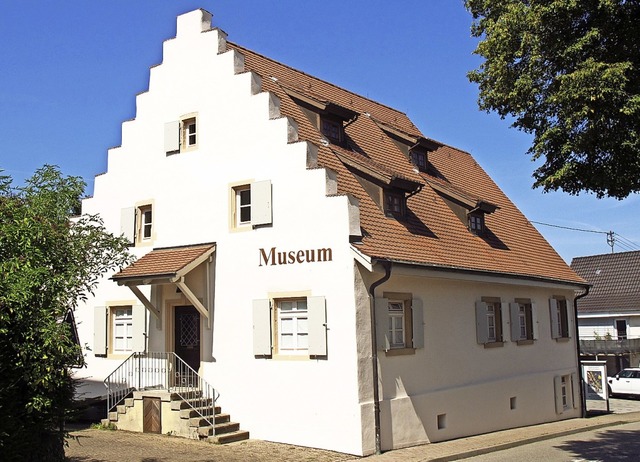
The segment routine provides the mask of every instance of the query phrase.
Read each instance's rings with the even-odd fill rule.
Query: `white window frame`
[[[151,204],[140,206],[138,208],[140,226],[139,233],[139,242],[152,240],[153,234],[153,208]]]
[[[103,356],[107,357],[112,356],[117,357],[135,352],[144,352],[146,348],[146,335],[147,323],[146,308],[142,305],[117,303],[109,306],[98,306],[94,307],[94,339],[93,352],[95,356]],[[128,347],[116,349],[117,325],[124,325],[125,329],[129,323],[132,329],[125,336],[130,339]],[[132,315],[118,318],[116,314],[118,309],[130,309]]]
[[[272,224],[272,187],[270,179],[249,183],[234,185],[231,188],[231,209],[232,211],[230,219],[232,229],[250,229],[253,227]],[[249,191],[249,203],[242,203],[243,192]],[[250,218],[246,220],[241,219],[243,209],[248,209]]]
[[[309,332],[308,314],[307,301],[305,297],[298,299],[277,299],[275,303],[277,324],[276,322],[276,346],[278,354],[307,354],[309,342],[308,336]],[[291,306],[291,309],[285,309],[284,306]],[[285,330],[285,324],[291,325]],[[286,343],[285,338],[291,338]]]
[[[549,299],[549,306],[551,330],[551,334],[552,338],[558,340],[570,338],[573,325],[572,319],[572,314],[569,310],[569,302],[563,297],[555,296]]]
[[[424,318],[422,300],[413,298],[411,293],[405,293],[385,292],[382,297],[376,297],[374,301],[376,316],[376,332],[378,349],[384,350],[389,355],[414,353],[416,349],[424,348],[425,339],[424,336]],[[393,319],[400,319],[396,310],[390,310],[390,305],[402,303],[403,309],[402,317],[403,345],[393,341],[392,335],[396,328],[391,329]]]
[[[253,354],[257,357],[269,357],[284,358],[291,357],[302,358],[307,357],[321,358],[326,357],[328,353],[327,342],[327,317],[325,296],[312,296],[302,297],[298,296],[290,297],[284,295],[269,299],[259,299],[253,301]],[[297,331],[298,323],[294,322],[296,329],[292,335],[307,336],[307,347],[298,342],[291,348],[282,348],[282,320],[287,318],[295,318],[295,320],[306,320],[306,332]],[[280,304],[284,302],[298,302],[306,300],[306,310],[280,310]]]
[[[502,302],[500,298],[496,297],[482,297],[480,301],[476,301],[476,325],[477,343],[492,346],[500,346],[504,343],[507,330],[506,325],[505,312],[508,308],[508,304]],[[493,328],[493,335],[491,331]]]
[[[529,299],[515,299],[514,303],[510,303],[511,336],[511,340],[523,344],[529,343],[538,339],[538,324],[536,311],[536,305]]]
[[[559,414],[575,409],[577,405],[575,389],[576,373],[570,373],[568,374],[559,375],[554,377],[554,389],[555,397],[556,413]]]
[[[406,335],[405,312],[405,302],[401,300],[389,300],[387,305],[388,307],[388,333],[390,349],[401,348],[406,348]],[[399,333],[399,339],[397,338]]]
[[[115,306],[110,308],[111,314],[111,326],[112,354],[122,354],[131,353],[133,350],[133,311],[132,306]],[[121,345],[123,341],[125,345]]]
[[[189,151],[197,148],[199,135],[198,118],[197,113],[191,113],[183,116],[178,120],[165,123],[164,130],[164,149],[167,156],[178,153]]]

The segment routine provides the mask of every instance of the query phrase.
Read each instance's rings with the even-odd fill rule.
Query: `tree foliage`
[[[503,118],[509,115],[514,118],[513,126],[535,136],[528,153],[545,162],[534,171],[535,186],[547,191],[560,189],[572,194],[588,191],[593,192],[600,198],[606,196],[621,199],[640,189],[640,0],[466,0],[465,5],[474,17],[472,35],[482,38],[475,52],[485,59],[479,68],[469,73],[470,81],[480,84],[479,107],[487,111],[495,111]]]
[[[80,200],[86,184],[78,177],[63,177],[56,167],[44,166],[21,188],[12,188],[10,177],[0,175],[0,416],[0,452],[2,460],[64,460],[64,422],[71,407],[74,390],[73,381],[68,371],[70,365],[77,364],[81,354],[79,346],[74,342],[69,325],[62,321],[67,310],[75,308],[78,302],[94,289],[100,276],[107,270],[124,265],[130,260],[126,241],[107,232],[98,216],[69,217],[80,210]]]

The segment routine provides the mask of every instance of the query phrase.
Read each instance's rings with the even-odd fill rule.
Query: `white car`
[[[607,379],[609,387],[609,396],[622,395],[640,395],[640,368],[628,368],[621,371],[614,376]]]

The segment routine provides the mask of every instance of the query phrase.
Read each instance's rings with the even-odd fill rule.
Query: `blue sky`
[[[121,122],[135,117],[135,95],[148,87],[149,67],[161,62],[162,41],[174,37],[176,15],[201,7],[213,13],[213,24],[227,32],[230,40],[262,54],[407,113],[426,136],[468,151],[531,221],[564,227],[604,232],[612,230],[620,237],[614,250],[640,249],[640,194],[623,200],[597,199],[592,195],[571,196],[560,192],[544,194],[540,189],[531,189],[534,164],[526,153],[531,137],[509,127],[509,121],[477,110],[477,87],[467,81],[466,73],[480,64],[480,59],[472,54],[477,41],[470,36],[471,17],[463,7],[463,0],[349,0],[302,1],[298,0],[155,0],[63,1],[8,0],[0,4],[0,167],[19,184],[45,163],[58,165],[65,174],[83,176],[91,194],[94,176],[106,170],[106,149],[120,144]],[[568,263],[573,257],[611,252],[604,234],[534,224]]]

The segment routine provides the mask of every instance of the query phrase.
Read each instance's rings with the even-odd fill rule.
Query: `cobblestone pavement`
[[[359,458],[347,454],[255,440],[251,440],[223,445],[217,445],[170,436],[84,428],[73,431],[66,454],[70,462],[219,462],[335,462],[360,460],[374,462],[405,462],[437,460],[456,460],[460,458],[524,444],[559,434],[576,433],[598,427],[609,426],[631,421],[640,421],[640,400],[610,399],[610,413],[606,413],[606,402],[587,401],[587,409],[598,416],[584,419],[575,419],[509,430],[455,440],[390,451],[378,456]]]

